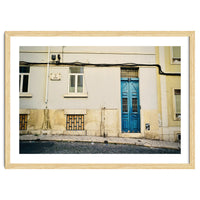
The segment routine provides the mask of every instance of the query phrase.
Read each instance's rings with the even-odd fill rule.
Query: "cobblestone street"
[[[23,154],[176,154],[180,153],[180,150],[173,149],[148,147],[134,145],[126,144],[117,144],[103,143],[83,142],[51,141],[20,141],[20,153]]]

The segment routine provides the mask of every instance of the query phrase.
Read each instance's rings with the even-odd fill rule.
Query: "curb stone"
[[[106,140],[108,144],[109,143],[118,144],[135,145],[142,146],[153,148],[161,148],[176,149],[180,149],[180,144],[176,142],[163,141],[157,140],[142,139],[128,138],[106,137],[107,138],[95,136],[81,136],[61,135],[32,135],[28,134],[30,135],[20,135],[20,141],[50,141],[77,142],[89,142],[96,143],[94,142],[105,143]]]

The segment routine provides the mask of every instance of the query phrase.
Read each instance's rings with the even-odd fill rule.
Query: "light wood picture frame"
[[[194,169],[195,167],[195,32],[193,31],[7,31],[5,34],[5,109],[5,167],[7,169]],[[188,119],[188,129],[185,134],[185,143],[188,143],[188,152],[185,153],[188,157],[188,162],[174,162],[166,160],[166,162],[153,161],[151,162],[121,162],[120,157],[118,162],[107,162],[107,160],[99,162],[65,162],[55,161],[43,162],[40,157],[40,161],[16,162],[13,158],[15,157],[14,153],[13,137],[14,133],[19,135],[19,130],[14,130],[12,124],[13,124],[12,117],[13,113],[18,111],[13,107],[19,107],[18,103],[14,104],[12,101],[17,96],[12,93],[11,85],[12,77],[14,76],[18,77],[18,74],[13,75],[11,70],[15,62],[12,60],[14,56],[19,58],[19,49],[13,52],[12,47],[14,40],[20,38],[21,38],[27,41],[33,39],[37,42],[37,38],[46,38],[50,40],[52,38],[101,38],[105,39],[113,38],[117,39],[124,38],[128,40],[132,38],[142,38],[146,41],[155,38],[166,40],[166,38],[172,38],[174,42],[176,39],[182,38],[186,39],[186,44],[188,41],[188,49],[185,51],[188,52],[188,62],[190,63],[185,65],[189,68],[185,70],[187,71],[188,81],[187,83],[189,99],[188,106],[188,116],[185,117]],[[17,47],[21,45],[20,41],[16,41]],[[164,42],[159,46],[166,46]],[[79,45],[83,47],[83,44]],[[18,51],[18,54],[14,53]],[[181,89],[185,91],[185,88]],[[30,155],[27,154],[26,157]]]

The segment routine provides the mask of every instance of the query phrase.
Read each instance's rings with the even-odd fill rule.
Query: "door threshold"
[[[145,136],[141,133],[125,133],[121,132],[119,135],[119,137],[125,137],[138,138],[144,137]]]

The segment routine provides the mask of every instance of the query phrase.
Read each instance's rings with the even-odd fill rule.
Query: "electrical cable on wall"
[[[163,72],[161,66],[162,65],[156,64],[145,64],[129,63],[113,64],[97,64],[89,63],[75,62],[65,63],[67,62],[63,63],[59,62],[60,63],[50,63],[53,64],[58,65],[62,65],[79,66],[90,66],[103,67],[107,67],[118,66],[130,68],[132,67],[136,68],[134,67],[157,67],[159,71],[160,76],[161,75],[172,76],[181,76],[181,73],[175,73]],[[22,62],[27,65],[47,64],[49,63],[38,63],[26,62]]]

